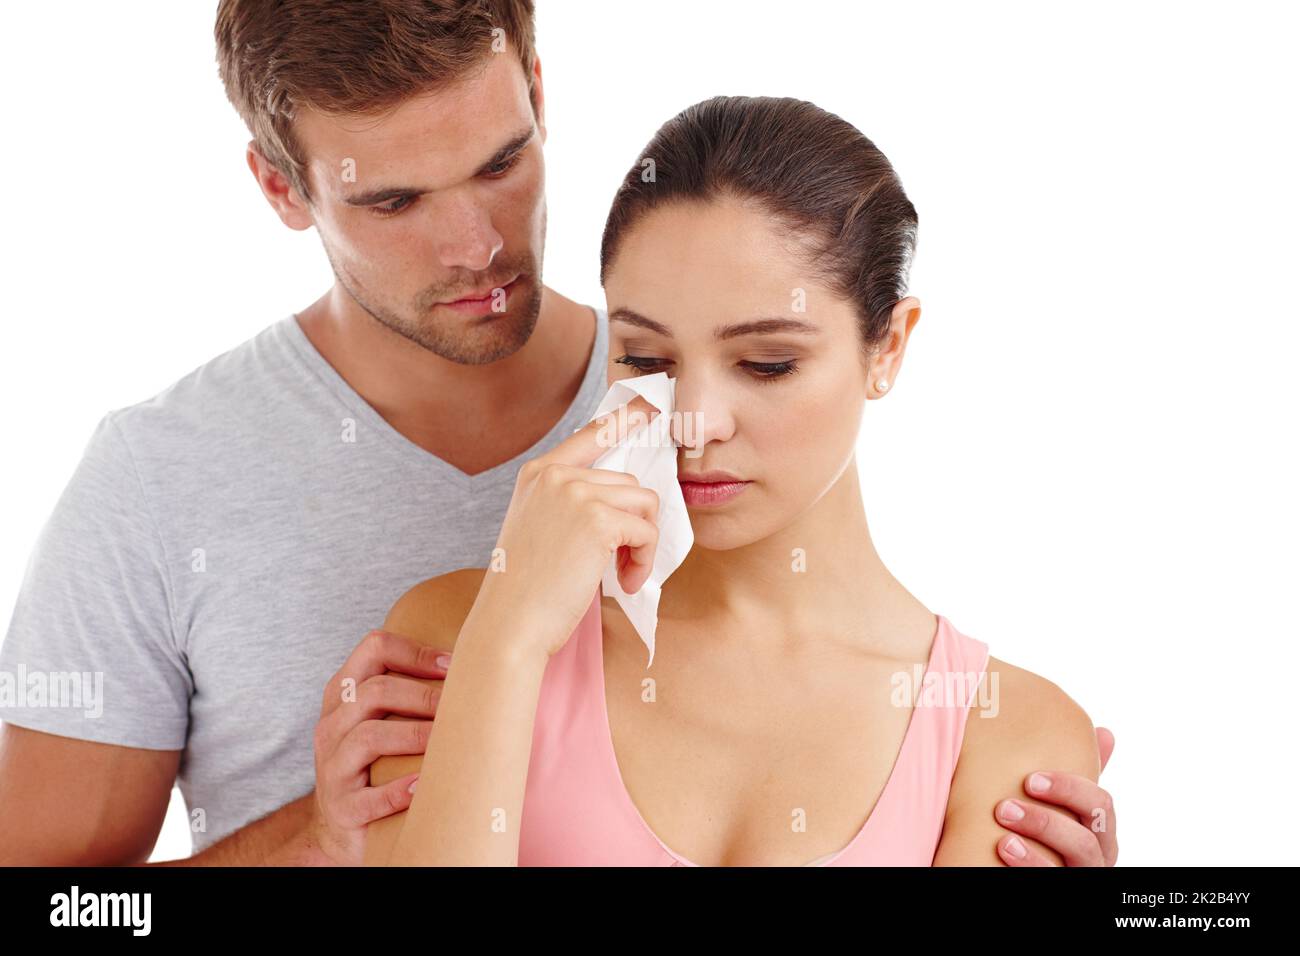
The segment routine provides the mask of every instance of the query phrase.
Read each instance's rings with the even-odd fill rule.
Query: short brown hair
[[[600,253],[600,278],[602,286],[626,230],[651,209],[674,201],[705,201],[726,195],[755,203],[800,238],[813,273],[857,307],[863,349],[870,353],[886,337],[893,307],[905,296],[918,226],[917,214],[887,157],[853,125],[811,103],[791,98],[720,96],[692,105],[665,123],[646,146],[616,194],[606,222]],[[643,175],[646,160],[653,160],[654,177]]]
[[[305,201],[313,202],[306,176],[307,158],[292,129],[296,109],[306,105],[328,114],[382,114],[404,100],[456,80],[492,51],[499,27],[516,52],[525,72],[535,115],[537,108],[533,78],[535,52],[533,0],[220,0],[214,31],[219,72],[228,97],[243,119],[263,156],[286,176]]]

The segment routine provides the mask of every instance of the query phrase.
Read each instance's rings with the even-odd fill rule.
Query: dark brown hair
[[[503,37],[518,56],[526,76],[535,115],[537,108],[534,86],[534,14],[532,0],[220,0],[214,29],[219,73],[231,102],[240,113],[263,156],[286,176],[305,201],[312,202],[306,174],[307,159],[292,127],[295,110],[306,105],[325,113],[379,115],[412,96],[433,90],[458,78],[492,52],[498,37]]]
[[[873,351],[887,334],[891,310],[905,296],[917,232],[917,214],[887,157],[853,125],[809,102],[791,98],[719,96],[691,106],[660,127],[617,192],[605,226],[600,255],[600,278],[603,285],[625,231],[651,209],[675,201],[704,201],[727,196],[753,202],[793,232],[817,278],[857,306],[864,349]]]

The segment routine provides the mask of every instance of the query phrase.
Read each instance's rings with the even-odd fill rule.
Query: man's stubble
[[[546,213],[543,209],[538,255],[498,260],[493,267],[494,278],[507,283],[517,272],[527,283],[525,290],[513,289],[506,311],[473,318],[450,315],[446,318],[435,317],[432,304],[468,287],[462,284],[444,291],[435,287],[422,293],[406,315],[379,305],[375,297],[339,264],[321,235],[322,245],[336,279],[359,307],[375,321],[414,344],[450,361],[467,365],[488,364],[508,357],[524,346],[532,335],[539,317],[542,298],[541,263],[546,231]]]

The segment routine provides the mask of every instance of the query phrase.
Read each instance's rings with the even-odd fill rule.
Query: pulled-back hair
[[[807,266],[820,281],[857,306],[864,349],[873,351],[887,334],[892,309],[905,295],[917,235],[917,214],[887,157],[853,125],[811,103],[793,98],[719,96],[693,105],[663,124],[652,138],[616,194],[605,226],[600,253],[600,278],[603,285],[626,231],[650,210],[669,203],[731,197],[755,204],[794,233],[807,257]]]

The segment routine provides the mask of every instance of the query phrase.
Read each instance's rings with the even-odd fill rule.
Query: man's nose
[[[503,238],[494,228],[487,210],[470,202],[458,202],[440,210],[436,227],[440,233],[434,245],[440,266],[447,268],[462,268],[476,273],[488,269],[504,244]]]

